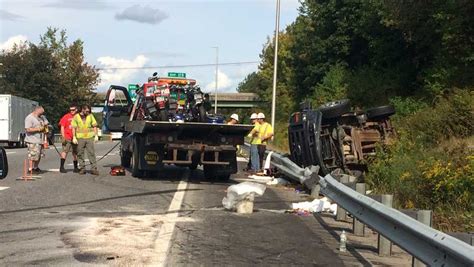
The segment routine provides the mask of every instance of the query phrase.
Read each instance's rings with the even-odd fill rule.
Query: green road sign
[[[186,73],[170,72],[168,72],[168,77],[175,78],[186,78]]]
[[[136,92],[135,92],[138,88],[139,90],[139,86],[135,84],[129,84],[128,87],[128,92],[133,102],[134,101],[136,100]]]

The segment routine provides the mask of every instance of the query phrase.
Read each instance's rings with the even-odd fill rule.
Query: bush
[[[452,95],[440,99],[434,107],[426,108],[421,110],[413,115],[408,117],[399,125],[410,133],[412,139],[425,144],[433,144],[438,143],[444,139],[455,137],[468,137],[474,135],[474,92],[467,90],[457,90]]]
[[[469,147],[469,137],[474,134],[473,107],[472,93],[465,91],[459,91],[449,97],[442,99],[433,107],[427,107],[410,116],[400,119],[398,123],[399,137],[394,143],[384,149],[379,147],[375,158],[369,165],[370,172],[365,180],[376,193],[393,193],[396,200],[396,206],[400,208],[411,208],[430,209],[434,211],[434,226],[441,230],[450,231],[472,231],[474,227],[472,220],[474,212],[474,157]]]

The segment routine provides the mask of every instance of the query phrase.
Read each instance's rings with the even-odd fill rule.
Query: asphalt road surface
[[[126,176],[109,176],[110,167],[120,163],[118,148],[98,163],[100,176],[82,175],[72,173],[72,164],[68,165],[69,172],[65,174],[58,173],[59,159],[55,149],[46,150],[46,157],[39,166],[48,171],[35,181],[23,181],[15,179],[22,176],[23,164],[26,154],[26,149],[7,149],[10,171],[8,177],[0,182],[0,265],[128,265],[286,265],[357,266],[370,264],[365,260],[352,252],[338,252],[337,236],[329,233],[317,217],[281,213],[294,202],[305,200],[302,195],[283,187],[268,187],[264,195],[255,201],[255,213],[242,215],[222,209],[222,199],[226,194],[226,187],[247,178],[243,173],[236,174],[228,183],[204,180],[202,170],[191,171],[186,168],[167,166],[158,177],[143,179],[132,178],[128,172]],[[117,142],[102,142],[96,143],[96,156],[100,157],[113,147]]]

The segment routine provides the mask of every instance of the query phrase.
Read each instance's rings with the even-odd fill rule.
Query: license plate
[[[164,102],[165,100],[165,98],[161,96],[160,97],[156,97],[156,101],[159,102]]]

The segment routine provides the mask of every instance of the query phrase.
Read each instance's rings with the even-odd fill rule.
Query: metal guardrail
[[[474,266],[474,248],[467,244],[447,234],[432,228],[410,217],[395,209],[386,206],[366,196],[355,191],[349,187],[339,182],[330,175],[324,177],[316,176],[319,168],[315,167],[307,168],[303,169],[289,159],[277,153],[273,152],[271,165],[280,170],[286,177],[306,185],[310,180],[314,180],[315,176],[319,177],[319,182],[321,193],[333,200],[356,218],[369,226],[429,266]]]
[[[395,209],[386,207],[386,206],[368,197],[363,195],[340,183],[330,175],[320,179],[321,192],[328,197],[336,202],[358,219],[366,224],[407,251],[414,256],[430,266],[474,266],[474,248],[463,242],[442,232],[434,229],[410,217]]]

